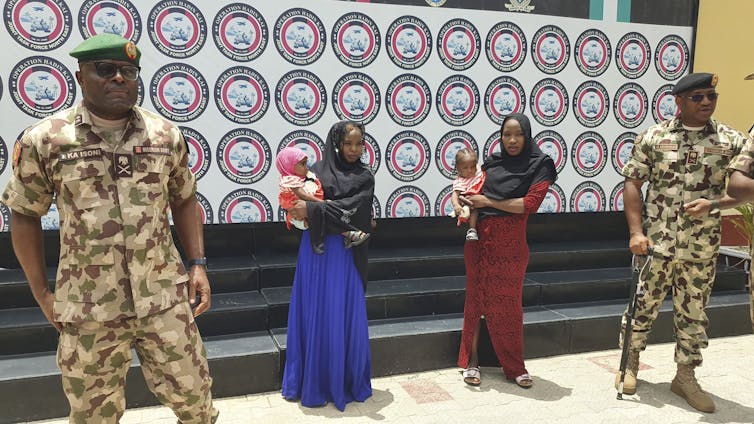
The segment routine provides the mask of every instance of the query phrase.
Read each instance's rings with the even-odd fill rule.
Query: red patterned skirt
[[[458,362],[458,367],[467,368],[470,359],[473,334],[482,315],[484,315],[492,344],[499,362],[507,378],[512,379],[527,372],[523,359],[523,322],[522,289],[524,277],[529,258],[529,249],[526,240],[526,226],[528,214],[495,217],[481,219],[477,227],[479,240],[475,242],[466,242],[464,251],[467,281],[464,311],[464,322]]]

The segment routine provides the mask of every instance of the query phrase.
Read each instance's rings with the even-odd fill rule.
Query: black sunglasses
[[[697,103],[701,102],[704,98],[706,96],[708,100],[712,102],[717,100],[719,96],[719,93],[715,92],[710,92],[712,93],[701,94],[697,94],[689,96],[686,96],[686,98],[690,99],[692,102]]]
[[[136,81],[139,75],[140,67],[132,65],[121,65],[119,66],[110,62],[89,62],[94,65],[97,75],[102,78],[108,79],[114,77],[118,72],[125,79],[131,81]]]

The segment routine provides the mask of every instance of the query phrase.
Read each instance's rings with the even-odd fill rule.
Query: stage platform
[[[464,231],[448,218],[380,219],[370,242],[370,283],[366,294],[372,353],[373,375],[377,377],[455,366],[462,323],[465,282],[463,256]],[[524,286],[525,355],[532,358],[616,348],[620,317],[627,300],[631,275],[625,217],[617,213],[543,214],[530,217],[528,236],[531,256]],[[208,350],[215,398],[278,390],[285,357],[287,312],[300,233],[286,231],[282,223],[258,223],[205,226],[206,250],[210,263],[208,271],[213,290],[213,308],[197,320]],[[0,232],[0,268],[0,297],[0,423],[66,416],[68,409],[61,387],[60,374],[55,364],[56,333],[36,306],[24,278],[13,258],[9,234]],[[751,333],[745,271],[741,266],[730,266],[721,259],[708,312],[711,321],[709,337],[731,336]],[[129,374],[127,393],[128,406],[143,406],[157,403],[143,382],[137,361]],[[651,343],[672,341],[672,304],[666,300],[652,334]],[[51,288],[57,259],[57,232],[45,233]],[[494,360],[488,341],[482,337],[482,364],[491,364]]]

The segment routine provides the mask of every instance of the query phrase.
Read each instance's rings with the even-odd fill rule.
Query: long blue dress
[[[351,250],[345,249],[342,235],[326,235],[325,240],[325,253],[320,255],[312,252],[309,231],[304,231],[300,246],[289,310],[286,359],[282,388],[283,397],[290,400],[300,399],[303,406],[316,407],[331,401],[342,412],[347,404],[354,400],[362,402],[372,395],[371,382],[371,362],[366,307],[362,280],[354,264]]]

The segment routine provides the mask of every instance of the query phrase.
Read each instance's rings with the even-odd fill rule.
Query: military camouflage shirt
[[[54,319],[61,322],[102,321],[136,316],[142,317],[164,310],[186,298],[185,283],[188,277],[172,238],[168,219],[169,203],[195,195],[196,182],[188,167],[187,147],[178,128],[157,115],[135,106],[122,137],[116,140],[112,133],[92,126],[91,115],[82,104],[50,116],[27,130],[19,141],[21,148],[20,157],[2,197],[3,202],[16,212],[37,217],[44,215],[55,198],[60,218],[60,256],[56,281]]]
[[[657,253],[685,260],[706,260],[714,257],[718,252],[720,241],[720,211],[715,210],[696,218],[684,212],[682,205],[698,198],[716,199],[724,195],[726,180],[726,169],[731,161],[741,150],[747,139],[746,135],[713,119],[700,131],[690,131],[683,128],[680,119],[676,118],[654,125],[637,136],[631,158],[622,170],[623,176],[648,182],[643,208],[643,226]]]

